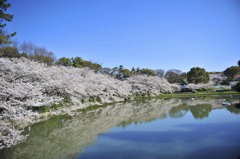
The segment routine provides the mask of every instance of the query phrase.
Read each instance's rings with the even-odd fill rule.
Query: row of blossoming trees
[[[9,45],[0,48],[0,57],[17,58],[23,57],[49,65],[59,65],[67,67],[71,67],[82,68],[87,67],[93,70],[97,73],[106,74],[120,80],[125,80],[130,77],[138,75],[151,76],[156,76],[163,77],[167,79],[169,83],[177,83],[183,85],[189,83],[199,84],[200,83],[208,83],[210,79],[209,74],[204,68],[195,67],[191,68],[189,72],[186,73],[176,69],[172,69],[165,72],[162,69],[154,70],[146,68],[138,68],[140,67],[130,69],[124,68],[122,64],[118,67],[110,68],[103,68],[100,64],[89,61],[84,60],[80,57],[71,58],[63,57],[57,60],[53,52],[49,51],[45,48],[37,46],[29,42],[24,42],[20,44],[16,41]],[[220,84],[228,84],[236,78],[240,73],[240,66],[233,66],[226,69],[223,73],[226,77],[223,81],[220,81]]]
[[[165,74],[162,69],[154,70],[146,68],[139,69],[139,67],[135,68],[134,67],[130,70],[125,68],[121,65],[119,67],[109,68],[104,68],[99,64],[84,60],[79,57],[71,58],[63,57],[57,60],[56,59],[53,52],[46,49],[47,48],[37,46],[29,42],[23,42],[21,45],[17,42],[12,42],[11,39],[16,33],[8,34],[4,29],[6,26],[6,22],[11,22],[13,18],[12,14],[7,13],[8,8],[12,5],[6,1],[8,0],[3,0],[0,6],[2,12],[0,16],[0,57],[17,58],[21,57],[25,57],[32,60],[48,64],[49,65],[57,65],[70,66],[74,67],[79,68],[87,67],[94,70],[97,73],[107,74],[120,80],[124,80],[132,76],[138,75],[153,76],[165,77],[169,83],[176,83],[180,84],[195,83],[195,84],[202,83],[208,83],[210,79],[209,74],[204,68],[194,67],[188,72],[186,74],[179,70],[168,70]],[[235,77],[235,76],[240,74],[240,67],[236,66],[231,67],[226,69],[223,73],[228,78],[221,82],[224,84],[229,84]],[[240,65],[240,62],[237,63]]]

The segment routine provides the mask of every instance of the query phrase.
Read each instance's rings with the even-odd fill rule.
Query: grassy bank
[[[166,94],[162,94],[156,97],[159,98],[175,98],[188,97],[192,98],[193,97],[210,96],[222,96],[235,95],[239,95],[240,97],[240,93],[238,92],[233,91],[219,92],[213,92],[208,91],[204,92],[199,92],[191,93],[193,92],[189,93],[180,93]]]
[[[161,94],[157,96],[137,96],[133,99],[136,100],[146,99],[153,98],[161,99],[164,98],[195,98],[199,97],[216,96],[220,96],[218,97],[227,96],[231,96],[229,95],[235,96],[239,96],[240,98],[240,92],[232,91],[219,92],[211,91],[202,91],[200,92],[196,92],[192,93],[194,92],[182,93],[173,93],[165,94]]]

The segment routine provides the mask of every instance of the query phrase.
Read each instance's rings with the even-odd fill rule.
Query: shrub
[[[72,66],[72,62],[70,58],[63,57],[59,59],[56,63],[58,65],[68,66]]]
[[[204,68],[194,67],[188,72],[187,73],[187,81],[190,83],[196,83],[194,84],[203,83],[208,83],[210,79],[209,76],[209,75],[205,70]]]
[[[49,51],[46,49],[41,47],[37,47],[34,49],[34,53],[29,55],[28,57],[33,60],[36,61],[43,63],[46,63],[48,65],[53,65],[53,64],[55,60],[54,53],[50,51]]]
[[[18,51],[17,48],[8,46],[5,47],[0,49],[0,57],[16,58],[19,58],[21,56]]]
[[[236,66],[233,66],[228,68],[223,72],[225,76],[226,76],[232,81],[235,76],[239,74],[240,74],[240,67]]]
[[[155,72],[153,70],[145,68],[144,68],[140,70],[140,74],[143,75],[152,76],[156,76]]]
[[[72,58],[72,65],[75,67],[80,68],[87,67],[95,71],[96,72],[100,71],[102,68],[102,66],[100,64],[94,63],[90,61],[86,61],[79,57],[74,57],[76,58]]]

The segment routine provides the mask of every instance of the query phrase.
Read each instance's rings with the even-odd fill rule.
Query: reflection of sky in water
[[[186,124],[195,124],[214,123],[225,123],[237,121],[240,121],[240,116],[235,114],[233,114],[228,111],[224,109],[219,109],[217,110],[211,111],[208,117],[204,119],[194,119],[191,113],[192,112],[187,112],[184,117],[180,118],[170,118],[170,117],[163,119],[157,119],[154,121],[147,123],[141,123],[128,125],[128,127],[124,129],[125,128],[114,127],[111,131],[111,132],[120,131],[130,131],[167,131],[171,130],[186,131],[191,131],[191,128],[189,127],[180,127],[177,125]]]
[[[170,118],[160,119],[147,123],[131,124],[124,128],[120,127],[115,127],[108,133],[100,135],[97,139],[96,144],[93,145],[85,149],[82,154],[80,154],[79,158],[96,158],[100,159],[115,158],[139,158],[137,159],[146,158],[150,159],[161,158],[227,158],[238,158],[240,155],[240,115],[232,114],[225,109],[218,109],[210,112],[208,117],[200,120],[198,119],[194,119],[192,115],[189,111],[181,118]]]
[[[0,150],[0,159],[15,159],[19,158],[28,159],[38,159],[42,158],[61,159],[72,159],[76,158],[85,159],[113,159],[124,158],[128,159],[143,158],[157,159],[162,158],[182,158],[186,159],[199,158],[233,158],[237,159],[240,155],[240,104],[222,107],[221,102],[223,99],[189,100],[189,103],[184,103],[180,100],[176,99],[166,99],[153,101],[124,103],[116,105],[112,105],[84,111],[77,116],[72,117],[66,116],[57,116],[49,120],[33,125],[26,131],[29,135],[26,141],[22,143],[5,150]],[[233,102],[238,103],[239,99]]]

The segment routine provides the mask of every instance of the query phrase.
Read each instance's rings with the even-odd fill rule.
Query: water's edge
[[[150,122],[158,118],[165,118],[168,116],[172,118],[179,118],[187,111],[191,111],[192,115],[197,119],[202,119],[207,118],[211,110],[218,109],[227,108],[227,110],[233,113],[240,113],[240,110],[233,106],[238,103],[240,99],[220,98],[203,97],[199,98],[185,98],[177,99],[179,98],[167,99],[153,99],[142,101],[134,101],[122,103],[114,103],[116,104],[100,107],[89,107],[83,110],[79,110],[75,116],[56,116],[48,120],[26,127],[24,134],[29,136],[26,141],[18,145],[11,147],[10,149],[2,150],[2,153],[6,155],[10,158],[44,158],[46,154],[55,158],[73,158],[88,145],[90,145],[95,142],[97,136],[106,132],[110,129],[115,126],[125,127],[133,123],[136,124],[140,124],[146,122]],[[224,99],[232,103],[232,107],[226,107],[221,104]],[[31,134],[38,134],[37,136]]]
[[[74,116],[78,115],[82,112],[90,111],[96,109],[108,106],[108,105],[119,104],[123,104],[126,102],[138,102],[154,100],[161,99],[169,99],[169,94],[166,96],[162,95],[154,96],[141,96],[134,98],[129,99],[128,101],[124,100],[110,103],[106,103],[92,102],[86,103],[80,107],[78,106],[74,106],[74,105],[62,107],[58,109],[53,109],[48,112],[39,113],[35,113],[30,119],[27,115],[24,120],[14,121],[9,120],[9,122],[11,122],[12,127],[8,127],[11,132],[12,136],[9,136],[5,138],[4,139],[4,135],[1,140],[5,145],[4,144],[0,145],[0,149],[1,149],[15,145],[25,141],[27,136],[23,132],[26,128],[34,124],[45,121],[57,116],[61,115],[65,115]],[[205,98],[216,98],[229,97],[229,96],[237,98],[240,96],[236,94],[230,95],[226,95],[222,94],[218,95],[207,95],[207,96],[199,94],[190,94],[192,95],[188,95],[192,98],[200,98],[198,99]],[[181,97],[181,94],[172,94],[174,100],[180,98],[187,98],[185,95]],[[17,125],[17,127],[15,126],[13,125]]]

